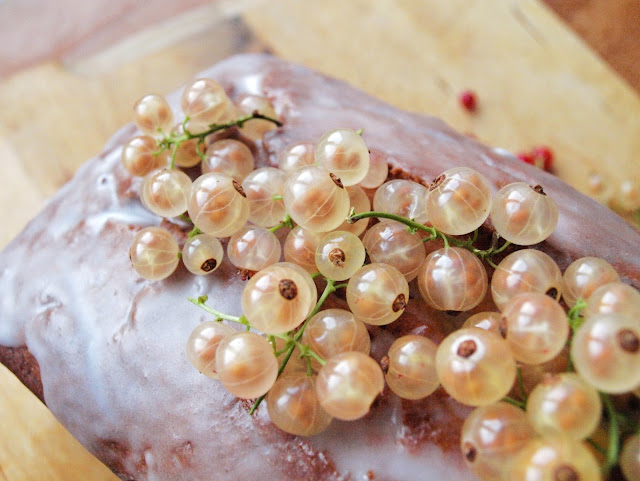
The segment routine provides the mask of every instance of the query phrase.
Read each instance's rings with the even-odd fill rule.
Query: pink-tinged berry
[[[542,145],[533,148],[533,156],[536,167],[537,166],[548,172],[552,170],[554,156],[553,152],[549,147]]]
[[[475,112],[477,108],[477,98],[475,93],[471,90],[465,90],[459,94],[459,100],[460,104],[468,111],[471,112]]]

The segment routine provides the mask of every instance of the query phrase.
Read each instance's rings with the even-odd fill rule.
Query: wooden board
[[[589,174],[598,173],[614,193],[624,178],[640,183],[640,100],[636,93],[555,16],[537,0],[425,0],[418,2],[411,0],[326,0],[322,2],[242,0],[192,3],[199,6],[168,19],[160,19],[146,28],[83,50],[82,45],[60,57],[40,60],[0,80],[0,165],[5,183],[0,191],[0,246],[5,244],[86,158],[98,152],[109,135],[128,120],[132,103],[145,92],[169,92],[215,61],[237,52],[267,50],[348,81],[400,107],[439,115],[464,132],[471,132],[490,144],[518,151],[540,143],[550,144],[558,154],[557,173],[582,189],[588,189]],[[0,481],[95,479],[116,479],[71,439],[43,406],[0,366]],[[480,107],[476,116],[461,110],[455,97],[463,88],[472,88],[479,93]]]

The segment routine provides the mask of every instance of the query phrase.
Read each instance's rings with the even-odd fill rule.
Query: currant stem
[[[518,365],[517,370],[517,378],[521,397],[526,406],[527,399],[527,396],[526,391],[524,386],[524,382],[521,368]]]
[[[602,468],[605,477],[609,474],[613,467],[618,463],[618,459],[620,447],[620,429],[618,415],[609,394],[601,393],[601,397],[609,418],[609,441],[605,463]]]
[[[513,405],[519,408],[524,410],[526,407],[526,403],[517,400],[508,396],[506,396],[501,400],[503,401]]]
[[[283,196],[282,195],[274,194],[272,198],[274,201],[283,200]]]
[[[226,123],[218,124],[210,124],[208,129],[202,132],[194,133],[188,130],[187,125],[190,117],[186,116],[182,124],[184,133],[180,135],[173,135],[165,136],[163,140],[159,143],[160,148],[159,152],[171,148],[172,152],[170,163],[170,169],[175,168],[175,158],[178,147],[184,142],[193,139],[199,139],[195,149],[201,158],[205,157],[200,150],[200,144],[204,143],[207,136],[218,131],[227,129],[236,126],[242,128],[247,121],[254,119],[260,119],[270,121],[279,127],[284,125],[278,120],[259,113],[257,110],[251,114],[247,115]]]
[[[272,233],[283,227],[286,227],[293,228],[293,222],[288,213],[283,220],[282,221],[282,222],[268,229]]]
[[[190,238],[191,238],[203,233],[198,227],[194,226],[194,227],[189,233],[187,237]]]
[[[210,307],[206,303],[209,297],[205,295],[197,298],[187,298],[190,302],[199,307],[205,311],[215,316],[217,320],[222,320],[222,319],[246,325],[246,318],[242,317],[229,315]],[[244,323],[242,319],[242,318],[244,318]]]
[[[289,347],[283,360],[278,370],[278,378],[282,374],[293,352],[300,340],[309,321],[314,315],[318,313],[321,307],[328,297],[331,294],[336,291],[333,280],[327,280],[327,284],[321,296],[318,300],[315,307],[293,337],[294,344]],[[249,412],[250,415],[254,413],[266,396],[265,394],[256,399]]]

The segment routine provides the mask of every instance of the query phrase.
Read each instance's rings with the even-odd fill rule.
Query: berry
[[[605,285],[598,288],[588,297],[586,306],[583,314],[585,318],[589,318],[597,314],[607,314],[612,313],[628,316],[640,317],[640,292],[628,285],[621,282],[614,282]]]
[[[498,264],[491,281],[491,292],[494,302],[501,311],[507,303],[518,294],[529,292],[547,293],[559,301],[562,287],[562,274],[555,261],[548,254],[532,249],[522,249],[507,256]]]
[[[161,167],[166,166],[167,162],[167,153],[165,152],[155,155],[159,148],[155,139],[149,136],[138,136],[129,140],[123,147],[121,157],[121,161],[126,170],[132,175],[142,177]]]
[[[242,183],[246,176],[250,174],[254,169],[254,158],[252,153],[246,145],[234,139],[223,139],[213,143],[206,148],[205,155],[201,165],[203,175],[210,172],[220,172],[232,177],[237,183]]]
[[[568,266],[563,275],[563,281],[562,296],[569,307],[573,307],[578,299],[586,300],[599,287],[606,284],[619,281],[619,276],[613,267],[603,259],[594,257],[585,257],[577,260]]]
[[[288,173],[292,172],[298,168],[307,165],[311,165],[315,163],[315,144],[311,142],[299,142],[288,146],[278,155],[278,168]]]
[[[249,204],[239,184],[230,177],[224,174],[212,172],[198,177],[193,184],[188,204],[188,213],[195,226],[206,233],[218,237],[228,237],[242,228],[245,224],[249,216]]]
[[[205,275],[210,274],[220,267],[224,254],[223,248],[219,240],[212,236],[205,234],[201,234],[188,239],[185,243],[182,252],[182,259],[185,266],[190,272],[196,275]]]
[[[264,227],[271,227],[280,223],[286,215],[284,203],[282,199],[274,199],[274,195],[282,196],[286,179],[286,173],[281,170],[271,167],[266,167],[257,169],[247,175],[242,183],[242,187],[249,203],[250,211],[249,221]]]
[[[188,175],[179,170],[171,169],[165,169],[153,172],[146,177],[142,186],[140,196],[143,203],[150,211],[159,216],[168,218],[177,216],[183,213],[187,210],[187,203],[191,192],[192,182]]]
[[[364,266],[354,273],[348,281],[346,294],[348,305],[355,317],[365,323],[375,325],[383,325],[391,323],[403,313],[409,299],[409,292],[408,283],[400,271],[390,265],[379,263],[373,263]]]
[[[351,351],[339,354],[328,360],[325,366],[319,372],[316,386],[318,399],[321,405],[329,415],[342,420],[354,420],[365,416],[369,411],[371,405],[375,399],[382,391],[384,387],[384,378],[380,366],[369,356],[360,352]]]
[[[227,255],[232,264],[241,269],[245,269],[251,271],[259,271],[279,261],[281,254],[281,247],[280,242],[274,233],[263,227],[251,225],[246,225],[230,237],[227,247]]]
[[[446,171],[437,178],[430,186],[426,201],[427,216],[432,225],[440,231],[450,235],[460,235],[469,233],[481,226],[489,215],[492,204],[492,194],[489,182],[483,175],[472,169],[465,167],[457,167]]]
[[[318,272],[316,264],[316,251],[325,233],[314,232],[297,226],[286,236],[284,247],[284,254],[285,260],[301,267],[311,274]]]
[[[522,410],[503,401],[474,409],[467,417],[462,427],[460,445],[464,460],[471,471],[483,480],[490,480],[509,479],[504,477],[506,468],[514,455],[530,440],[535,437],[535,433]]]
[[[539,434],[544,435],[548,433],[563,433],[577,440],[585,439],[593,433],[600,422],[602,405],[598,392],[579,376],[573,373],[564,373],[555,375],[548,375],[530,394],[527,401],[527,416],[531,424]]]
[[[367,230],[363,238],[363,244],[372,262],[383,262],[396,268],[404,275],[408,282],[417,277],[419,268],[426,256],[426,250],[421,238],[417,235],[410,233],[405,225],[398,222],[384,219]]]
[[[418,275],[418,284],[422,298],[433,308],[445,311],[467,311],[478,305],[485,296],[488,285],[488,280],[486,270],[478,258],[465,249],[456,247],[441,248],[428,255],[420,267]]]
[[[217,321],[207,321],[198,325],[192,332],[187,341],[186,348],[187,357],[193,366],[200,372],[210,378],[214,379],[218,379],[218,374],[216,368],[216,355],[217,349],[222,340],[231,335],[237,332],[228,325]]]
[[[477,98],[475,92],[471,90],[465,90],[460,93],[458,98],[460,103],[463,108],[470,112],[475,112],[477,108]]]
[[[300,436],[310,436],[318,434],[326,429],[332,421],[331,417],[321,406],[316,395],[316,378],[307,376],[305,372],[294,372],[280,377],[268,393],[266,397],[267,408],[271,421],[279,428],[288,433]]]
[[[176,241],[168,230],[157,227],[148,227],[140,231],[134,238],[129,253],[133,268],[141,277],[151,280],[161,280],[166,278],[174,272],[179,262],[179,247]]]
[[[257,112],[263,115],[271,118],[278,119],[273,106],[269,99],[265,97],[253,95],[247,95],[242,97],[238,104],[238,109],[242,114],[249,115]],[[244,123],[241,129],[242,134],[255,141],[262,139],[266,133],[277,128],[273,122],[262,119],[252,119]]]
[[[462,328],[475,327],[483,329],[501,335],[502,314],[497,312],[480,312],[473,315],[466,320],[462,326]]]
[[[444,339],[438,348],[436,355],[436,367],[439,379],[443,387],[451,397],[464,404],[472,406],[478,406],[492,404],[503,398],[510,391],[516,376],[516,364],[508,345],[503,339],[494,333],[477,328],[466,328],[455,331]]]
[[[285,184],[283,194],[286,210],[294,221],[299,225],[309,230],[317,232],[327,232],[336,228],[344,221],[350,211],[349,197],[338,177],[319,166],[313,165],[302,167],[291,173]]]
[[[520,294],[511,299],[503,308],[504,326],[506,333],[506,339],[516,360],[528,364],[539,364],[551,360],[562,350],[569,336],[569,324],[564,310],[560,304],[545,294],[532,292]]]
[[[152,136],[157,135],[162,132],[168,133],[171,129],[173,121],[173,113],[169,105],[165,99],[159,95],[152,94],[143,96],[134,106],[134,111],[133,120],[137,127],[144,133]]]
[[[556,204],[543,191],[539,186],[531,187],[523,182],[516,182],[501,188],[495,196],[490,216],[496,232],[505,239],[515,244],[522,245],[530,245],[538,243],[546,239],[554,230],[558,221],[558,212]]]
[[[571,356],[577,373],[598,390],[608,393],[622,393],[633,390],[640,384],[640,325],[640,321],[637,317],[633,317],[616,314],[597,314],[587,318],[583,324],[576,330],[571,347]]]
[[[280,334],[292,330],[301,324],[308,314],[313,294],[307,281],[302,273],[287,266],[273,265],[262,270],[253,276],[245,286],[241,297],[242,311],[252,326],[260,331],[270,334]]]
[[[636,434],[628,437],[624,442],[619,460],[619,464],[623,474],[627,481],[632,481],[640,479],[640,434]]]
[[[374,211],[380,211],[389,213],[399,215],[423,224],[427,222],[426,201],[427,189],[422,185],[408,180],[400,179],[396,179],[383,183],[377,190],[374,196],[373,203],[373,207]]]
[[[197,132],[206,130],[210,124],[214,124],[220,121],[224,116],[228,108],[229,100],[222,86],[216,82],[210,79],[197,79],[187,86],[183,92],[181,99],[181,106],[185,116],[189,116],[188,128],[193,132]]]
[[[435,360],[437,348],[434,342],[425,337],[414,335],[407,335],[399,338],[391,345],[388,352],[389,366],[385,378],[391,390],[400,397],[406,399],[422,399],[433,393],[440,384],[435,367]]]
[[[361,240],[352,233],[343,231],[334,231],[325,235],[320,242],[316,250],[315,260],[318,271],[327,278],[337,281],[345,280],[351,277],[356,271],[362,267],[365,259],[365,250]]]
[[[355,214],[371,211],[371,204],[368,196],[360,186],[354,185],[345,188],[349,196],[350,205]],[[335,229],[339,231],[346,231],[358,236],[359,236],[366,230],[370,220],[370,218],[364,218],[352,223],[346,222],[346,220]]]
[[[315,158],[317,163],[340,178],[344,186],[351,186],[356,184],[363,180],[367,174],[369,169],[369,154],[368,149],[362,137],[352,130],[348,129],[337,129],[327,133],[321,138],[316,147]]]
[[[278,364],[271,345],[264,337],[252,332],[239,332],[224,338],[220,343],[216,352],[216,367],[220,382],[234,396],[244,399],[252,399],[266,394],[276,381],[278,370]]]
[[[387,179],[389,167],[388,166],[386,157],[379,151],[371,148],[370,153],[370,159],[368,172],[364,178],[360,181],[359,185],[364,188],[371,189],[376,189],[382,185]]]

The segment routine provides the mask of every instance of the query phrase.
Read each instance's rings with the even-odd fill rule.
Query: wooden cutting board
[[[4,245],[85,160],[99,151],[109,135],[128,120],[132,103],[145,92],[167,92],[181,85],[200,70],[235,52],[268,51],[343,79],[402,108],[437,115],[464,132],[472,133],[487,143],[519,152],[538,144],[549,144],[557,154],[556,173],[583,191],[590,192],[590,180],[598,174],[614,202],[625,179],[640,185],[640,99],[635,91],[538,0],[377,0],[328,0],[313,3],[296,0],[209,2],[194,0],[190,9],[168,18],[159,18],[136,33],[96,25],[95,32],[71,46],[66,46],[0,79],[0,163],[5,181],[0,193],[0,246]],[[116,479],[79,446],[40,403],[0,365],[0,481],[95,479]],[[461,109],[455,97],[466,87],[477,91],[479,110],[473,116]],[[618,9],[621,20],[640,13],[629,0],[611,1],[632,10]],[[588,16],[578,17],[583,33],[590,34]],[[601,21],[596,8],[593,23]]]

